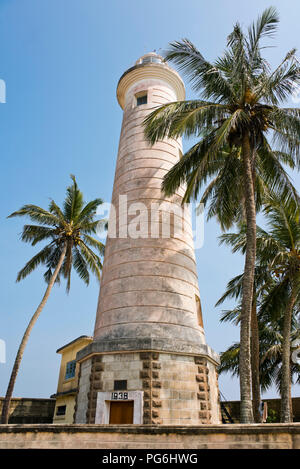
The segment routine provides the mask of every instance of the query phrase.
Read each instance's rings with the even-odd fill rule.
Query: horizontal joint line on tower
[[[119,175],[115,178],[114,183],[115,185],[119,179],[126,174],[136,170],[143,169],[151,169],[155,171],[160,170],[167,172],[170,170],[166,168],[156,167],[137,167],[139,168],[135,168],[129,169],[123,173]],[[147,176],[139,176],[133,179],[136,180],[141,178],[145,178]],[[149,176],[151,177],[147,177],[147,178],[151,178],[154,176]],[[164,179],[162,178],[157,178],[160,179]]]
[[[122,306],[106,309],[108,310],[99,310],[101,314],[108,313],[106,312],[122,309],[129,308],[129,309],[134,307],[136,308],[149,307],[162,308],[162,306],[161,304],[157,305],[152,304],[148,305],[149,304],[145,305],[136,305]],[[180,311],[182,311],[191,314],[197,314],[193,311],[184,309],[185,308],[180,308],[171,306],[167,305],[169,306],[164,306],[164,308]],[[101,299],[100,301],[100,306],[101,304]]]
[[[192,296],[182,293],[180,293],[176,291],[163,290],[153,289],[149,289],[145,290],[143,289],[140,289],[136,290],[132,290],[120,291],[108,294],[105,294],[105,298],[112,296],[135,292],[148,293],[154,293],[152,292],[161,293],[169,293],[174,295],[183,296],[192,300],[193,298]]]
[[[148,201],[151,200],[155,200],[163,202],[166,202],[166,201],[166,199],[162,198],[148,197],[149,198],[143,197],[137,199],[133,199],[129,201],[130,203],[144,200]],[[176,205],[181,208],[182,208],[182,204],[176,202],[172,200],[168,201],[167,199],[167,202],[169,202],[173,204],[171,205]],[[119,205],[120,204],[115,204],[116,209]],[[120,194],[118,195],[122,195],[124,194]]]
[[[120,324],[124,325],[127,324],[153,324],[157,325],[157,322],[155,321],[129,321],[125,322],[119,322],[115,324],[112,324],[104,326],[101,325],[97,330],[101,329],[110,328],[113,326],[117,326]],[[197,327],[189,326],[191,325],[186,325],[178,323],[166,322],[159,321],[159,324],[170,325],[179,327],[183,327],[199,331],[199,329],[203,330],[203,328],[201,326]]]
[[[144,248],[147,249],[152,249],[159,250],[157,249],[171,251],[184,256],[190,260],[196,265],[195,259],[194,259],[187,255],[181,252],[179,252],[175,249],[167,248],[168,247],[152,246],[139,246],[137,247],[129,247],[122,249],[119,250],[112,253],[111,256],[113,256],[121,252],[131,250],[136,250]],[[150,259],[145,259],[143,260],[147,262]]]
[[[173,238],[171,239],[175,239],[175,240],[185,244],[185,245],[189,247],[188,248],[193,250],[194,249],[193,246],[192,246],[182,239],[180,238]],[[168,238],[156,238],[159,239],[170,239]],[[129,238],[121,238],[119,239],[123,239],[127,240]],[[137,246],[140,247],[149,247],[147,246]],[[107,238],[110,239],[115,239],[113,238]],[[144,239],[142,238],[141,238],[139,239]],[[108,248],[109,250],[109,247]]]
[[[185,266],[167,261],[163,260],[156,260],[150,259],[152,260],[147,259],[146,261],[148,265],[151,262],[155,262],[167,264],[176,266],[177,267],[185,269],[194,275],[197,280],[197,276],[196,272],[192,271],[192,270]],[[116,267],[117,269],[119,265],[125,265],[123,264],[129,265],[132,263],[136,263],[141,262],[145,263],[145,260],[132,260],[128,261],[120,262],[112,266],[110,264],[110,269]],[[105,264],[104,267],[105,269]]]
[[[141,190],[141,188],[137,187],[138,188],[128,189],[128,190],[121,193],[117,194],[118,196],[121,195],[125,195],[130,192],[138,190]],[[160,188],[158,187],[147,186],[147,190],[148,189],[152,190],[150,189],[160,190]],[[178,193],[174,193],[173,195],[175,195],[181,198],[183,198],[183,196]],[[115,200],[115,197],[113,197],[112,201]]]
[[[165,275],[142,274],[141,274],[138,274],[134,275],[128,275],[124,276],[118,275],[118,277],[112,279],[103,284],[102,282],[101,287],[102,288],[106,286],[110,283],[116,281],[126,278],[134,278],[147,277],[151,277],[157,279],[157,278],[164,279],[171,279],[186,283],[189,285],[193,286],[197,291],[198,289],[198,285],[192,283],[184,279],[176,277]]]
[[[178,148],[175,146],[166,141],[162,140],[158,140],[153,146],[148,145],[150,146],[142,149],[151,150],[155,150],[155,151],[159,150],[154,146],[158,144],[163,144],[168,146],[172,148],[177,150]],[[122,149],[122,144],[120,144],[119,149],[119,153],[123,152],[124,151],[129,152],[133,144],[131,143],[130,145],[124,146]],[[142,139],[134,143],[143,143],[144,141],[144,139]],[[181,146],[178,142],[178,147],[182,147]],[[143,150],[139,148],[138,151]],[[128,140],[127,136],[126,139],[127,140]],[[137,150],[133,150],[131,151],[135,151]]]
[[[170,161],[162,158],[150,156],[142,156],[144,157],[135,158],[133,161],[126,164],[122,164],[118,169],[118,164],[117,166],[116,173],[118,173],[125,165],[125,167],[129,164],[135,163],[140,161],[141,160],[148,160],[150,161],[157,160],[161,162],[164,162],[169,163],[172,165],[173,162]],[[161,168],[159,167],[151,166],[151,168]],[[143,167],[133,168],[134,169],[139,169],[144,167],[142,166]]]

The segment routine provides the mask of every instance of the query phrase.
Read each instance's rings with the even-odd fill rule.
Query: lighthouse
[[[166,198],[161,189],[163,177],[182,156],[181,139],[163,139],[152,146],[145,140],[143,121],[154,108],[170,102],[184,100],[185,90],[181,77],[155,52],[143,56],[121,76],[117,88],[117,99],[123,111],[123,117],[112,198],[112,204],[94,332],[93,341],[76,355],[80,368],[78,390],[75,409],[75,423],[193,425],[220,423],[219,396],[216,368],[220,358],[206,343],[204,332],[190,212],[182,204],[185,188],[181,186],[172,197]]]

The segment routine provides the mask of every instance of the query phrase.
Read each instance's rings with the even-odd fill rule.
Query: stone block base
[[[142,404],[133,404],[141,406],[139,422],[135,419],[134,423],[168,425],[187,425],[216,424],[220,423],[219,395],[216,368],[216,364],[207,357],[203,356],[169,352],[147,351],[126,351],[110,353],[100,353],[89,356],[81,362],[79,381],[79,390],[75,410],[75,423],[109,423],[109,395],[113,401],[116,381],[126,381],[126,388],[119,390],[131,393],[138,390],[141,394]],[[101,416],[101,422],[96,420],[96,414]],[[99,410],[99,405],[106,407]]]

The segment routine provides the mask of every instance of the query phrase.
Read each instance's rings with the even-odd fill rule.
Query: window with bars
[[[76,365],[76,361],[74,360],[69,362],[66,365],[66,370],[65,379],[69,379],[74,377],[75,375]]]

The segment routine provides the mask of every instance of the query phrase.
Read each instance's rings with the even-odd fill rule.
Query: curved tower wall
[[[174,197],[168,199],[161,193],[161,185],[164,176],[179,159],[182,152],[181,141],[165,139],[151,147],[145,140],[142,122],[154,107],[170,102],[184,99],[184,87],[179,75],[165,64],[150,64],[135,67],[121,78],[117,92],[119,102],[124,111],[112,199],[118,220],[116,238],[107,238],[103,272],[94,334],[95,340],[115,340],[139,337],[165,338],[183,342],[205,344],[203,327],[197,313],[197,300],[199,294],[190,213],[182,208],[181,204],[184,193],[184,187],[180,187]],[[144,215],[148,221],[148,228],[143,237],[131,238],[129,232],[126,238],[118,237],[124,233],[126,211],[128,226],[137,215]],[[153,204],[160,204],[170,201],[175,213],[170,218],[170,237],[162,239],[162,229],[168,230],[167,203],[162,211],[156,213]],[[147,94],[147,104],[137,105],[137,96]],[[127,197],[127,207],[120,205],[120,196]],[[160,238],[154,238],[151,234],[151,230],[159,229]],[[140,211],[135,212],[134,204],[143,204]]]

